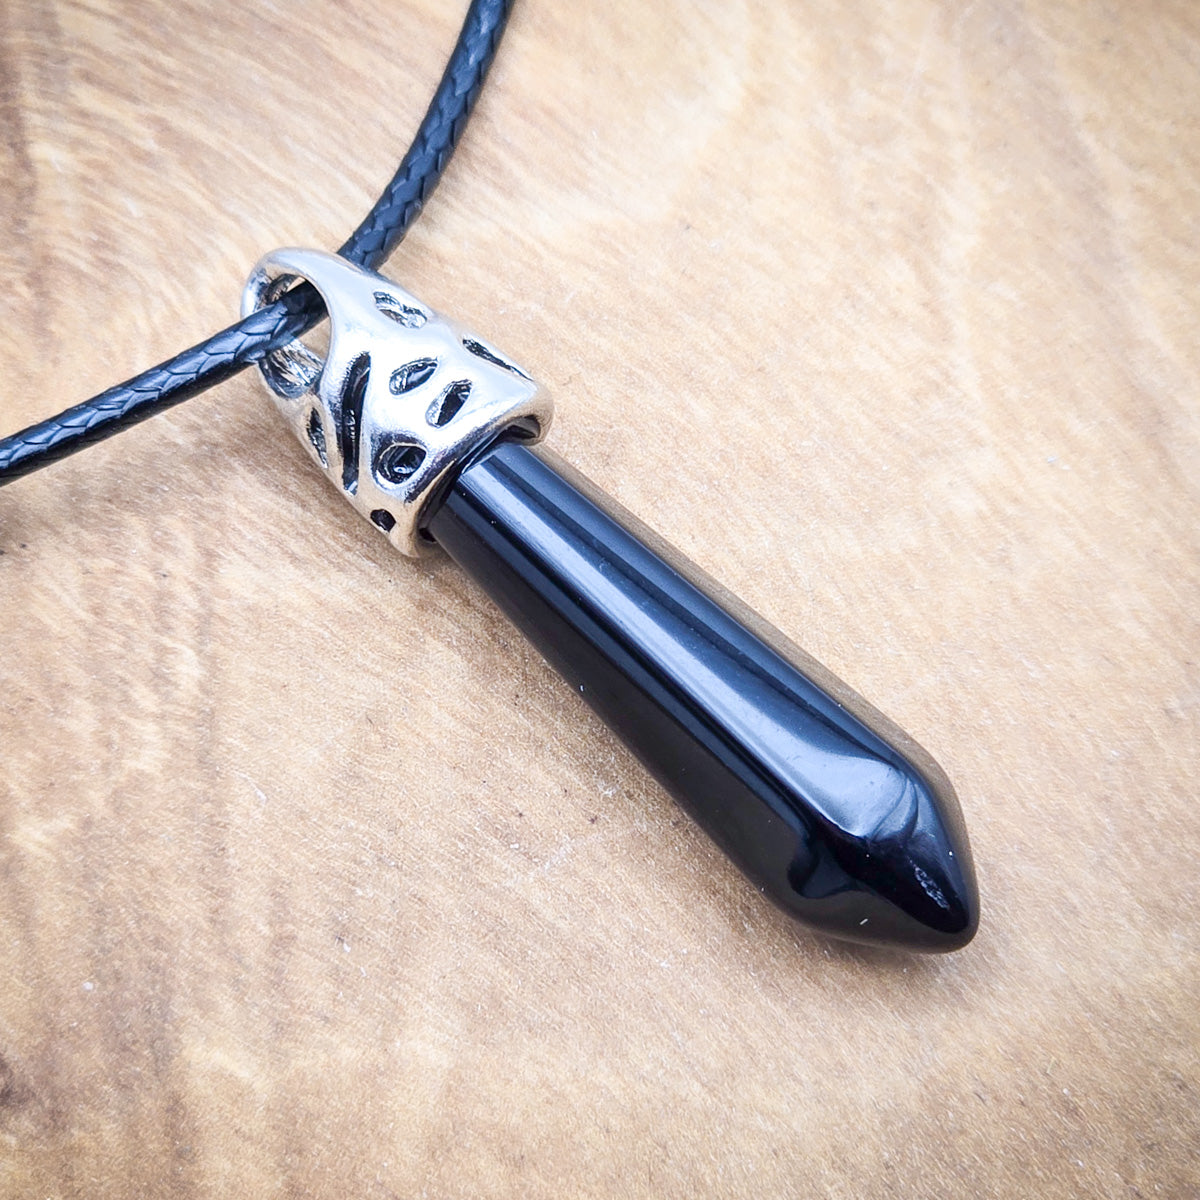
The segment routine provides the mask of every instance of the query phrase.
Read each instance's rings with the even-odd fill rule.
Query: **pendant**
[[[384,277],[322,252],[288,249],[269,254],[254,268],[243,295],[243,316],[270,302],[297,281],[314,285],[326,303],[330,321],[329,347],[324,360],[298,341],[270,354],[259,366],[279,408],[315,462],[355,508],[406,554],[420,554],[438,545],[474,579],[765,895],[808,926],[839,939],[925,951],[955,950],[970,941],[978,922],[979,901],[966,832],[954,790],[934,760],[887,719],[548,450],[538,446],[552,418],[551,400],[529,375],[492,346],[445,318]]]

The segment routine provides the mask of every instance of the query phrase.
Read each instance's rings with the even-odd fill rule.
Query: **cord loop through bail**
[[[422,531],[430,503],[450,477],[484,446],[509,429],[530,442],[542,439],[552,419],[552,403],[547,393],[525,371],[487,343],[436,312],[387,278],[322,251],[287,248],[268,253],[253,269],[242,294],[243,318],[276,300],[300,280],[314,286],[325,303],[330,319],[329,347],[324,359],[297,339],[259,361],[260,372],[282,414],[316,463],[354,506],[406,554],[417,555],[433,543]]]

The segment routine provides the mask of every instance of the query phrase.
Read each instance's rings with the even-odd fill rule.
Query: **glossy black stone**
[[[956,950],[972,938],[978,921],[978,897],[967,839],[953,788],[932,759],[880,714],[549,452],[510,442],[497,445],[462,472],[429,523],[429,532],[478,582],[759,888],[782,908],[824,933],[856,941],[930,951]]]

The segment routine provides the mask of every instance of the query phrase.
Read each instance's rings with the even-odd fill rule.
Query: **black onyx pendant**
[[[328,479],[398,548],[414,555],[436,542],[466,569],[754,883],[779,906],[821,932],[849,940],[928,951],[949,951],[965,945],[976,931],[979,903],[968,844],[954,790],[932,759],[879,713],[554,456],[532,446],[548,425],[552,408],[544,392],[520,367],[389,281],[330,255],[290,248],[267,256],[252,274],[242,301],[244,315],[270,300],[293,279],[306,279],[322,293],[331,321],[329,352],[323,361],[298,342],[276,351],[259,364],[284,416]]]
[[[509,442],[497,445],[461,473],[428,524],[430,535],[470,574],[766,896],[813,928],[840,938],[934,952],[962,948],[977,930],[979,902],[969,848],[955,792],[935,761],[884,717],[551,453]]]

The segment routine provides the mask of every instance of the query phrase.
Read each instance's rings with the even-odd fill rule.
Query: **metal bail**
[[[416,556],[433,543],[422,531],[430,501],[450,475],[486,444],[511,427],[529,442],[541,440],[553,417],[550,397],[528,374],[487,343],[438,314],[392,282],[330,253],[286,247],[266,255],[254,268],[242,293],[242,317],[272,302],[297,281],[312,283],[326,304],[330,321],[329,349],[324,360],[298,340],[267,356],[260,364],[261,373],[289,425],[325,473],[355,507],[405,553]]]

